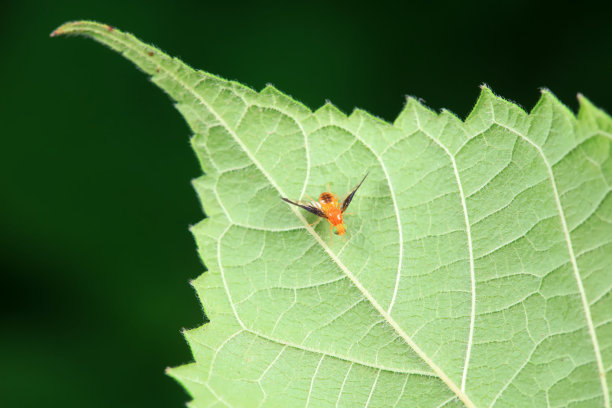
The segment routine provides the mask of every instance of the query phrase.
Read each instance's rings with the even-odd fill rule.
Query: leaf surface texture
[[[259,92],[190,67],[126,33],[94,22],[75,22],[60,27],[54,34],[85,34],[119,52],[150,76],[155,84],[169,94],[193,131],[192,145],[206,174],[193,182],[208,218],[192,228],[207,271],[193,282],[211,323],[185,332],[196,362],[169,370],[191,393],[193,407],[359,407],[518,407],[609,407],[612,358],[612,197],[612,119],[583,97],[576,117],[547,90],[530,114],[484,88],[470,116],[464,122],[446,111],[436,114],[411,98],[392,125],[357,109],[348,117],[329,103],[314,112],[270,86]],[[370,174],[351,203],[347,239],[335,237],[330,245],[327,221],[311,227],[315,217],[280,200],[317,197],[329,181],[333,192],[342,195],[354,187],[368,170]]]

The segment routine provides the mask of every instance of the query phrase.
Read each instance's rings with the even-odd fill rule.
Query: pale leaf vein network
[[[533,147],[538,153],[546,167],[549,176],[554,197],[566,243],[574,275],[582,303],[587,324],[593,347],[603,394],[604,402],[606,408],[610,408],[610,401],[605,369],[594,324],[591,316],[591,312],[586,294],[578,266],[564,212],[552,168],[541,147],[520,132],[498,122],[494,119],[494,123],[520,137]]]
[[[461,384],[461,390],[465,392],[468,370],[470,359],[475,324],[476,306],[476,294],[474,266],[474,259],[472,243],[471,229],[465,196],[458,169],[454,155],[438,140],[432,135],[421,125],[418,112],[414,110],[417,126],[422,132],[442,149],[448,157],[451,162],[453,170],[458,187],[464,218],[468,248],[470,273],[471,295],[471,304],[470,321],[468,337]]]

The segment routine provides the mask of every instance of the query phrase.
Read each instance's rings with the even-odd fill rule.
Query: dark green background
[[[497,93],[531,110],[542,87],[548,87],[573,110],[578,106],[574,95],[581,91],[597,105],[612,112],[612,39],[609,8],[584,1],[570,5],[529,1],[464,3],[456,2],[383,3],[333,5],[329,2],[297,2],[282,6],[261,1],[244,4],[197,1],[129,2],[110,0],[95,2],[61,0],[52,2],[3,2],[0,8],[0,122],[2,139],[0,171],[0,248],[2,272],[0,286],[0,407],[121,407],[181,407],[188,397],[163,369],[192,360],[179,331],[183,327],[196,327],[204,321],[200,306],[188,282],[204,271],[187,228],[203,217],[189,181],[201,174],[188,142],[190,132],[168,98],[123,58],[91,41],[80,38],[48,38],[51,31],[66,20],[94,19],[133,33],[191,65],[259,89],[269,82],[314,109],[329,99],[347,113],[357,106],[391,121],[402,107],[406,93],[422,98],[434,109],[447,108],[465,119],[479,94],[479,85],[486,82]]]

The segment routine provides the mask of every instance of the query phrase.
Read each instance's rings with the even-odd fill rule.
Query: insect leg
[[[309,226],[317,225],[322,219],[323,218],[319,218],[314,222],[309,224]]]

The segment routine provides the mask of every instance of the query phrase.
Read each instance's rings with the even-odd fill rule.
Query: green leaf
[[[530,115],[484,88],[474,109],[465,122],[445,111],[437,115],[412,98],[392,125],[357,109],[348,117],[329,104],[313,112],[270,86],[258,93],[242,85],[198,71],[121,31],[89,21],[64,24],[53,33],[87,35],[119,52],[152,77],[153,82],[169,94],[195,134],[191,142],[206,175],[193,182],[208,217],[192,229],[208,271],[193,282],[211,323],[185,332],[196,362],[168,371],[190,391],[193,407],[359,406],[448,407],[610,406],[610,372],[612,365],[612,197],[612,119],[581,96],[577,118],[546,90]],[[333,192],[344,195],[368,172],[369,176],[355,196],[347,219],[348,239],[335,237],[330,245],[327,221],[309,227],[316,217],[279,199],[317,196],[329,181]]]

